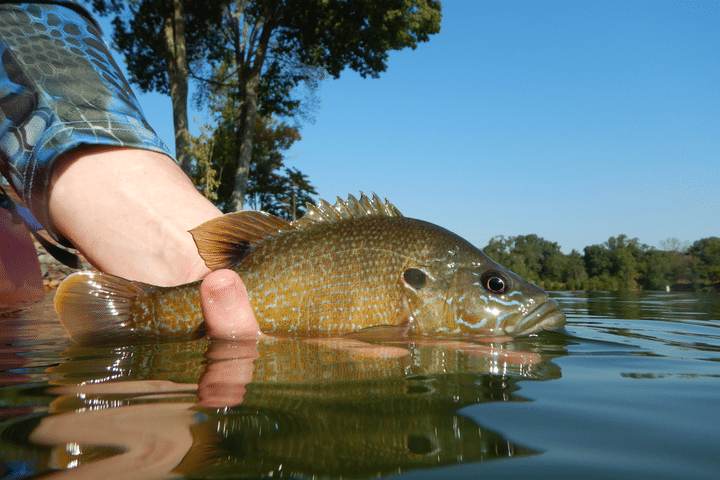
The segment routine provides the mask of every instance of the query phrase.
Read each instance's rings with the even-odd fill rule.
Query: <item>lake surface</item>
[[[0,313],[0,478],[143,479],[186,478],[505,478],[590,478],[717,479],[720,475],[720,296],[716,294],[558,292],[553,294],[568,317],[566,332],[550,332],[502,343],[431,341],[406,344],[365,344],[355,341],[266,340],[259,343],[231,343],[202,340],[151,344],[78,347],[68,340],[52,309],[52,294],[34,304]]]

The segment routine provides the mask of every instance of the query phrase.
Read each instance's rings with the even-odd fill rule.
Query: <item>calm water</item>
[[[198,341],[156,344],[79,347],[70,343],[56,320],[50,295],[40,302],[0,314],[0,475],[4,478],[158,478],[372,478],[380,476],[414,478],[476,477],[481,478],[720,478],[720,295],[661,293],[624,294],[575,292],[554,294],[568,316],[567,331],[494,344],[450,342],[372,345],[346,341],[316,342],[277,340],[251,344]]]

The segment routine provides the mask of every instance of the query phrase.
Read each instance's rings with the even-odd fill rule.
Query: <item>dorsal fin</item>
[[[361,194],[359,201],[353,195],[348,195],[348,200],[344,201],[338,197],[334,206],[323,200],[319,200],[318,205],[306,204],[307,210],[304,216],[291,224],[295,227],[301,229],[317,223],[331,222],[368,216],[402,217],[402,213],[385,198],[385,204],[374,192],[371,200],[364,193],[360,192]]]
[[[271,234],[290,229],[296,228],[286,221],[268,213],[259,211],[240,211],[222,216],[208,221],[195,228],[190,230],[200,255],[211,270],[222,268],[234,268],[249,254],[253,246]]]

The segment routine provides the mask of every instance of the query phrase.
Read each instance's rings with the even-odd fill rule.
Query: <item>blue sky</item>
[[[652,246],[671,236],[689,242],[720,234],[720,1],[443,1],[442,31],[416,49],[392,53],[381,79],[364,79],[348,70],[337,80],[326,80],[317,93],[320,103],[313,123],[302,123],[302,139],[289,153],[289,163],[308,175],[320,195],[329,201],[361,190],[387,197],[405,215],[437,223],[483,248],[493,236],[535,234],[559,244],[564,252],[603,242],[622,233]],[[138,95],[151,124],[169,144],[173,139],[170,101],[164,97]]]

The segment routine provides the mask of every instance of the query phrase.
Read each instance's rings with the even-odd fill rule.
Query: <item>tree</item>
[[[574,249],[570,255],[563,255],[557,243],[548,241],[535,235],[527,235],[514,237],[494,236],[484,249],[485,253],[499,263],[522,277],[551,288],[557,288],[558,282],[563,283],[566,289],[611,290],[622,291],[642,289],[647,290],[663,290],[668,286],[682,290],[697,290],[711,288],[720,291],[720,237],[710,237],[695,241],[685,254],[678,250],[685,250],[684,243],[672,238],[662,243],[664,250],[652,249],[635,238],[623,234],[610,238],[602,244],[585,247],[583,256]]]
[[[258,119],[256,123],[255,136],[247,193],[248,201],[252,208],[259,209],[289,220],[295,220],[304,213],[306,203],[315,203],[311,196],[318,194],[306,176],[296,168],[288,168],[284,166],[284,158],[280,151],[288,149],[296,141],[301,139],[297,129],[282,123]]]
[[[564,272],[567,267],[567,260],[557,243],[548,241],[536,235],[532,234],[506,238],[502,236],[493,237],[484,250],[486,254],[502,265],[521,276],[537,283],[546,282],[557,282],[562,281]]]
[[[440,30],[441,6],[438,0],[388,0],[381,2],[370,0],[299,0],[292,2],[277,0],[238,0],[226,6],[223,23],[225,62],[232,64],[226,82],[234,85],[234,90],[238,121],[235,133],[236,157],[234,190],[229,205],[230,210],[241,210],[244,201],[252,154],[253,130],[260,105],[261,94],[275,99],[271,106],[277,113],[290,114],[297,104],[289,100],[290,91],[301,82],[308,80],[308,72],[315,68],[337,78],[345,68],[351,68],[364,77],[378,77],[387,67],[388,52],[409,47],[414,49],[419,42],[424,42]]]
[[[224,1],[203,2],[179,0],[142,0],[129,2],[122,0],[88,0],[94,10],[102,16],[115,14],[113,40],[116,46],[126,58],[130,81],[136,84],[144,91],[156,91],[170,95],[173,108],[176,156],[179,164],[186,173],[191,174],[190,158],[188,157],[189,127],[187,109],[189,74],[189,65],[217,58],[218,51],[211,47],[219,42],[219,25]]]
[[[622,282],[623,289],[632,290],[637,288],[637,281],[640,275],[640,261],[644,252],[650,248],[647,245],[641,244],[637,238],[629,239],[626,235],[622,234],[617,237],[610,237],[605,246],[610,250],[612,267],[611,273]]]
[[[254,188],[250,186],[248,190],[248,204],[254,209],[262,210],[287,220],[293,221],[301,217],[306,211],[306,204],[316,204],[310,195],[317,195],[317,191],[308,180],[307,176],[295,168],[283,168],[281,173],[273,172],[268,180],[264,181],[259,187]],[[252,180],[249,185],[253,184]]]
[[[195,2],[178,0],[124,2],[120,0],[91,0],[99,14],[115,13],[115,41],[126,57],[132,80],[145,90],[169,91],[173,97],[177,152],[179,158],[186,151],[187,125],[186,103],[187,75],[207,82],[233,88],[232,100],[236,108],[234,187],[229,210],[242,209],[250,168],[255,120],[261,108],[265,114],[294,115],[300,103],[291,96],[292,90],[302,82],[311,81],[318,70],[337,78],[346,67],[366,76],[376,77],[387,68],[388,51],[415,47],[440,30],[441,6],[439,0],[355,0],[351,2],[340,0],[248,0]],[[205,78],[199,71],[210,64],[223,71],[224,75]],[[123,19],[122,14],[129,11],[130,19]],[[186,38],[186,51],[182,45],[182,38]],[[184,160],[181,165],[189,171]]]
[[[585,247],[584,259],[590,289],[625,290],[637,289],[642,267],[641,261],[644,253],[650,248],[646,245],[641,244],[637,238],[629,239],[626,235],[622,234],[616,237],[610,237],[604,244]]]
[[[585,269],[589,277],[596,277],[605,274],[609,274],[611,266],[611,262],[609,253],[607,249],[600,245],[592,245],[584,248],[584,257]]]
[[[317,192],[308,180],[307,176],[303,174],[297,169],[291,168],[285,169],[288,181],[287,183],[288,187],[284,195],[285,201],[283,205],[286,207],[287,213],[283,217],[293,221],[302,216],[305,212],[305,206],[308,204],[316,204],[310,195],[317,195]]]
[[[516,236],[507,238],[501,235],[492,238],[483,250],[489,257],[513,272],[524,278],[530,278],[530,271],[525,262],[525,258],[514,251],[515,241]]]
[[[318,194],[305,175],[295,168],[286,168],[284,152],[301,139],[297,126],[291,126],[270,116],[266,109],[261,108],[255,122],[253,147],[246,195],[251,208],[263,210],[283,218],[292,219],[305,212],[304,203],[315,203],[310,196]],[[224,85],[218,82],[203,91],[207,107],[212,113],[218,125],[216,129],[210,130],[201,127],[202,135],[193,138],[193,157],[196,163],[193,179],[198,187],[222,210],[227,211],[234,190],[235,154],[235,127],[237,123],[237,110],[232,99],[232,92]],[[217,70],[218,76],[223,74],[222,68]],[[206,151],[210,149],[212,153],[209,159]],[[204,131],[210,132],[209,137]]]
[[[720,288],[720,237],[707,237],[693,243],[688,252],[689,254],[698,258],[700,262],[699,269],[701,276],[715,286],[715,288]]]
[[[569,289],[579,289],[582,281],[587,277],[583,257],[577,250],[573,249],[567,257],[567,261],[565,270],[563,274],[563,281],[568,285],[572,283],[572,288],[568,286]]]
[[[643,289],[652,290],[663,290],[668,286],[675,284],[676,273],[675,264],[678,253],[674,251],[665,251],[652,249],[648,251],[643,255],[642,262],[642,273],[639,282]]]
[[[491,238],[487,246],[482,249],[493,260],[503,265],[508,264],[507,260],[509,256],[508,241],[502,234]]]
[[[304,213],[304,203],[314,203],[310,195],[318,194],[305,175],[295,168],[285,167],[285,158],[282,152],[288,149],[301,138],[297,128],[275,120],[257,117],[255,126],[253,151],[248,182],[248,202],[252,208],[266,211],[284,218],[293,219],[293,211],[296,216]],[[195,161],[193,180],[200,190],[222,210],[227,212],[234,185],[234,109],[226,109],[220,117],[218,127],[213,130],[201,126],[201,135],[192,138],[191,158]]]
[[[200,133],[198,136],[191,136],[187,153],[189,158],[194,162],[194,168],[191,176],[198,190],[203,193],[205,197],[217,205],[218,201],[218,190],[220,186],[220,178],[222,175],[222,166],[218,166],[214,161],[215,147],[214,129],[211,125],[206,124],[199,127]]]
[[[659,242],[659,250],[662,250],[670,252],[686,252],[689,247],[689,243],[681,240],[676,237],[670,237],[666,239]]]

